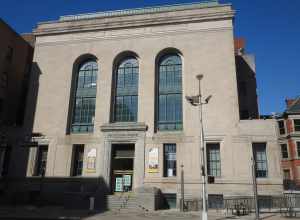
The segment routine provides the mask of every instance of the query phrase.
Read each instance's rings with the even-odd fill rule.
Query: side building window
[[[46,171],[47,158],[48,152],[48,146],[46,145],[41,145],[43,146],[38,146],[36,158],[35,165],[34,174],[32,175],[37,176],[44,176]]]
[[[298,132],[300,131],[300,119],[295,119],[294,122],[294,129],[297,133]]]
[[[9,169],[11,158],[11,153],[12,149],[11,146],[1,147],[0,145],[0,177],[7,176],[9,171]]]
[[[164,177],[171,177],[176,176],[177,171],[176,166],[176,144],[164,144]]]
[[[210,143],[206,145],[207,147],[207,174],[210,176],[220,177],[221,175],[221,168],[220,149],[220,144],[218,143]]]
[[[281,149],[282,157],[283,159],[287,159],[289,157],[287,144],[281,144]]]
[[[290,174],[290,170],[288,169],[284,169],[283,172],[283,179],[286,180],[290,180],[291,178]]]
[[[131,58],[126,58],[120,62],[116,69],[115,85],[113,89],[114,99],[113,122],[137,122],[138,102],[138,86],[139,70],[138,61],[136,58],[130,57]]]
[[[84,145],[79,145],[75,144],[77,145],[73,145],[72,161],[71,172],[71,176],[81,176],[82,174],[83,168],[84,150]]]
[[[96,95],[96,91],[97,83],[96,85],[98,68],[96,61],[90,60],[81,64],[81,65],[77,74],[76,86],[74,98],[72,123],[71,126],[71,133],[84,133],[93,132],[94,124],[95,109]]]
[[[268,175],[267,157],[266,154],[266,143],[253,143],[253,157],[255,162],[256,170],[256,177],[267,177]]]
[[[281,120],[279,122],[278,120],[279,133],[282,134],[280,135],[285,134],[285,127],[284,122],[285,121]]]
[[[300,142],[297,142],[297,155],[299,159],[300,157]]]
[[[171,130],[182,130],[182,70],[182,66],[181,57],[176,54],[169,54],[162,57],[159,61],[158,65],[158,69],[157,82],[158,82],[157,89],[157,95],[156,99],[157,105],[157,121],[156,125],[158,131]]]

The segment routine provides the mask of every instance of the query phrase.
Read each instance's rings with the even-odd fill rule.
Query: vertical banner
[[[149,149],[148,159],[149,157],[148,164],[148,172],[151,173],[158,173],[159,171],[158,172],[159,157],[158,148],[156,147],[154,147],[152,148]]]
[[[91,173],[95,173],[96,171],[96,161],[97,151],[94,147],[93,149],[90,149],[87,155],[87,172]]]

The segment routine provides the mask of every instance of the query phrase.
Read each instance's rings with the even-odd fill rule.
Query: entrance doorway
[[[112,145],[111,166],[111,189],[113,193],[118,192],[127,192],[132,191],[133,179],[134,157],[134,148],[135,148],[134,144],[114,144]]]

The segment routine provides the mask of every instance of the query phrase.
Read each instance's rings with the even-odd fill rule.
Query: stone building
[[[278,138],[280,145],[282,160],[281,162],[284,181],[284,185],[285,189],[290,190],[300,190],[300,115],[300,98],[298,97],[294,99],[286,99],[287,108],[284,112],[278,119]]]
[[[210,101],[203,109],[204,128],[207,153],[207,174],[215,177],[215,183],[207,185],[209,199],[221,200],[227,196],[252,196],[251,157],[256,157],[258,190],[260,195],[270,195],[282,193],[282,179],[280,169],[280,152],[277,141],[277,127],[276,120],[241,120],[249,117],[240,117],[240,110],[233,28],[234,11],[230,4],[220,4],[216,1],[177,5],[63,16],[59,20],[39,23],[34,32],[36,38],[33,74],[38,76],[38,92],[33,130],[33,141],[38,143],[38,147],[31,147],[27,167],[27,176],[30,181],[39,181],[42,177],[53,184],[42,188],[52,200],[58,202],[63,200],[62,193],[77,187],[80,192],[84,191],[80,184],[84,180],[99,179],[99,184],[94,187],[95,192],[103,191],[111,193],[126,191],[140,192],[153,187],[157,188],[172,202],[180,200],[180,172],[183,165],[185,193],[186,198],[201,198],[200,149],[200,127],[198,109],[187,102],[184,96],[197,94],[198,86],[196,75],[203,74],[202,91],[204,96],[213,95]],[[251,111],[252,105],[245,105],[243,111]],[[257,105],[256,91],[251,101]],[[28,187],[28,191],[35,191],[35,185]]]
[[[18,173],[22,172],[24,175],[23,163],[13,163],[12,155],[18,155],[20,149],[14,148],[19,139],[23,137],[24,130],[27,125],[24,119],[26,105],[26,99],[33,55],[33,47],[0,18],[0,34],[1,38],[0,45],[0,180],[14,173]],[[0,191],[2,190],[2,186],[0,183]]]

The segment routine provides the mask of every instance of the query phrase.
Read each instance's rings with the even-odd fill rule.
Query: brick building
[[[282,170],[284,179],[284,183],[285,189],[296,189],[300,190],[300,97],[293,99],[286,99],[286,109],[282,116],[278,118],[278,123],[279,141],[281,149],[282,159],[281,163],[282,165]]]
[[[30,38],[33,39],[33,35],[28,34],[25,39],[17,33],[7,24],[0,18],[0,33],[1,37],[0,46],[0,178],[3,177],[23,172],[22,163],[15,163],[13,158],[20,153],[19,149],[14,147],[19,140],[24,138],[24,132],[28,127],[28,123],[26,123],[25,117],[26,101],[30,76],[32,60],[33,58],[33,47],[26,40]],[[22,160],[23,156],[19,158]]]

